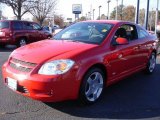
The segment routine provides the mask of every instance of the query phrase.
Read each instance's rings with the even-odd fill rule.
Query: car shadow
[[[106,89],[102,98],[96,103],[92,105],[88,105],[86,106],[81,105],[76,101],[69,101],[54,103],[44,103],[50,107],[62,112],[69,114],[73,116],[87,118],[100,118],[121,119],[132,119],[149,118],[156,117],[160,116],[160,93],[159,86],[160,82],[159,78],[160,70],[160,64],[158,64],[155,71],[152,75],[147,75],[143,72],[137,73],[111,86]]]
[[[0,47],[0,52],[11,52],[17,48],[16,46],[12,45],[7,45],[3,48]]]

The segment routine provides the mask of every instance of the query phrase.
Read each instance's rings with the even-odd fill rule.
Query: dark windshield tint
[[[9,28],[9,22],[0,22],[0,29]]]
[[[76,23],[66,28],[58,33],[54,36],[54,39],[59,40],[67,40],[83,42],[97,44],[103,43],[102,42],[106,37],[111,29],[113,25],[112,24],[102,23],[86,22],[79,22],[81,23]]]

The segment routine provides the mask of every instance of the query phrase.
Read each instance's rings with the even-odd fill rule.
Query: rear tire
[[[146,71],[147,74],[152,74],[156,66],[156,54],[153,52],[152,52],[148,61]]]
[[[21,47],[27,44],[27,40],[24,38],[22,38],[18,41],[17,46],[17,47]]]
[[[6,45],[2,44],[0,44],[0,48],[5,48]]]
[[[92,104],[96,102],[101,97],[104,90],[105,83],[105,79],[104,74],[102,70],[98,68],[93,68],[89,70],[84,77],[84,78],[81,85],[80,89],[79,98],[79,102],[83,104]]]

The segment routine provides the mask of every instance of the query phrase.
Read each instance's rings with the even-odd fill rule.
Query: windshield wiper
[[[80,42],[82,41],[72,40],[67,40],[65,41],[72,42]]]

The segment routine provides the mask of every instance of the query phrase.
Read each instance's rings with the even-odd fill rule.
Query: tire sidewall
[[[150,71],[149,67],[150,69],[150,60],[154,54],[155,59],[156,61],[156,54],[153,52],[152,52],[149,58],[147,66],[146,71],[148,74],[152,74],[154,72],[155,68],[155,66],[153,70],[154,71]]]
[[[17,47],[22,47],[20,43],[23,39],[24,40],[26,44],[25,45],[27,44],[27,40],[25,38],[21,38],[17,43]],[[24,45],[23,44],[23,46],[24,46]]]
[[[89,70],[88,71],[84,76],[80,87],[79,98],[80,103],[85,104],[92,104],[96,102],[101,98],[104,91],[105,85],[106,84],[105,81],[105,76],[102,70],[98,68],[92,68]],[[89,77],[92,73],[95,73],[93,72],[98,72],[102,75],[103,81],[103,88],[101,93],[99,97],[94,101],[89,101],[86,96],[85,94],[86,86],[87,81]]]

